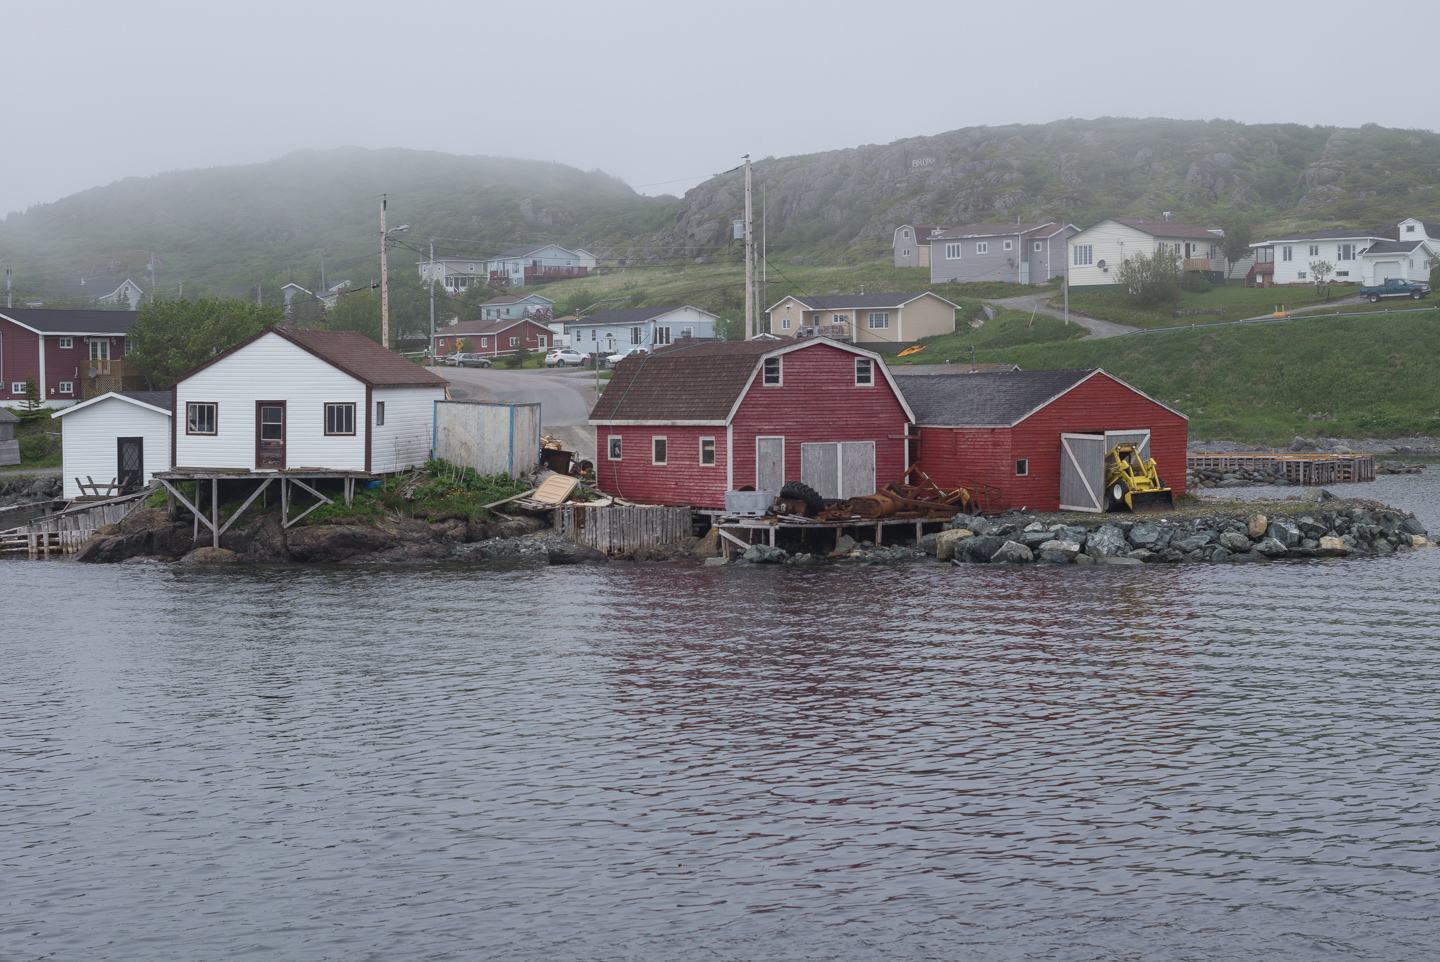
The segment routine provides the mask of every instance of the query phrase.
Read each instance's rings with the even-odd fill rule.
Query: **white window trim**
[[[59,381],[57,385],[58,394],[74,394],[74,385],[72,381]]]
[[[17,382],[11,382],[11,394],[23,395],[25,388],[25,381],[19,381]]]
[[[873,359],[862,357],[856,357],[854,362],[855,374],[854,386],[874,387],[876,378]],[[866,371],[867,381],[861,381],[860,376],[862,364]]]
[[[1007,239],[1002,242],[1002,251],[1009,251],[1013,250],[1013,242]]]
[[[623,458],[623,436],[611,434],[607,439],[607,459],[610,461],[621,461]]]
[[[58,345],[59,349],[73,349],[73,337],[60,337]]]
[[[1042,249],[1042,242],[1038,241],[1033,241],[1033,252],[1040,252]]]
[[[988,241],[981,241],[975,243],[975,250],[976,254],[988,254]]]
[[[761,382],[763,387],[782,387],[784,378],[783,367],[783,357],[779,356],[775,357],[762,359]],[[767,380],[766,368],[773,361],[776,368],[777,380],[773,382]]]
[[[867,330],[889,330],[890,326],[890,317],[889,312],[869,312],[867,316]],[[875,323],[879,318],[883,323]]]
[[[652,452],[651,465],[663,466],[668,464],[668,436],[652,436]],[[657,441],[665,446],[665,460],[655,460]]]
[[[1073,266],[1093,266],[1094,262],[1094,251],[1092,243],[1083,245],[1075,245],[1072,247],[1073,253]]]
[[[955,260],[962,259],[963,253],[963,244],[959,243],[946,243],[946,260]]]
[[[716,444],[716,437],[706,437],[698,438],[698,448],[697,457],[698,465],[702,467],[713,467],[718,466],[718,460]],[[704,459],[705,444],[708,440],[711,446],[711,461],[707,463]]]
[[[1016,459],[1015,466],[1015,476],[1022,477],[1028,476],[1028,458]]]

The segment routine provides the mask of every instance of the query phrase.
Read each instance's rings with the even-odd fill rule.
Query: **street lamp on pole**
[[[390,346],[388,300],[388,268],[387,253],[388,243],[391,234],[409,230],[409,225],[404,225],[389,229],[385,227],[388,199],[382,196],[381,223],[382,240],[381,259],[382,337],[382,344],[388,350]]]

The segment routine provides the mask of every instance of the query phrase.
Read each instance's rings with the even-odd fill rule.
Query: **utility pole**
[[[1064,325],[1068,328],[1069,302],[1069,269],[1071,258],[1070,240],[1067,236],[1065,243],[1064,251],[1065,257],[1065,267],[1063,283],[1064,291]]]
[[[387,195],[382,195],[382,203],[380,216],[382,245],[381,252],[381,298],[382,320],[382,345],[388,350],[390,346],[388,300],[388,272],[387,257],[388,235],[386,228],[386,212],[388,199]]]
[[[760,289],[761,293],[759,307],[768,307],[768,193],[762,189],[762,245]],[[771,325],[767,323],[767,332],[772,333]]]
[[[6,283],[7,305],[7,309],[13,308],[11,281],[12,269],[8,268],[6,270]]]
[[[435,333],[435,304],[434,279],[433,238],[430,238],[430,264],[428,273],[430,322],[430,341],[428,346],[432,359],[432,366],[434,362],[433,352]]]
[[[156,287],[154,255],[152,250],[150,257],[150,261],[149,266],[151,275],[152,287],[152,300],[156,299],[158,293]]]
[[[755,333],[755,307],[752,216],[752,184],[750,154],[744,155],[745,167],[745,339],[751,339]]]

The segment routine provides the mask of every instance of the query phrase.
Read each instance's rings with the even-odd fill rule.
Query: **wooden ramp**
[[[66,555],[77,553],[98,528],[119,522],[145,503],[153,490],[146,489],[135,494],[106,501],[75,504],[63,511],[18,527],[0,531],[0,553],[7,554],[25,553],[31,558],[50,557],[52,553]]]

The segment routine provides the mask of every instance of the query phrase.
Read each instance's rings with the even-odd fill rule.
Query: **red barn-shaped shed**
[[[723,508],[725,493],[745,485],[776,492],[787,481],[804,481],[825,497],[852,497],[898,477],[906,469],[905,433],[912,414],[878,354],[817,337],[805,340],[760,339],[737,342],[694,342],[623,360],[590,416],[597,432],[599,488],[608,493],[645,503]]]
[[[1117,442],[1139,443],[1142,455],[1154,458],[1160,475],[1177,496],[1184,492],[1188,418],[1100,369],[1068,369],[1064,370],[908,375],[895,378],[914,412],[919,439],[918,462],[939,485],[991,488],[991,508],[1105,511],[1103,457]]]

